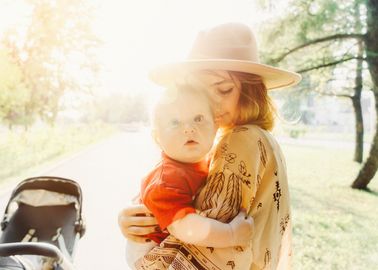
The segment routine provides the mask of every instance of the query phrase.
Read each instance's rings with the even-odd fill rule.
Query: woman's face
[[[229,72],[221,70],[212,70],[210,71],[201,71],[197,73],[193,74],[195,76],[197,83],[200,83],[208,93],[213,111],[216,124],[220,127],[226,127],[230,126],[234,124],[239,112],[238,108],[238,104],[241,91],[241,84],[239,80],[231,75]]]

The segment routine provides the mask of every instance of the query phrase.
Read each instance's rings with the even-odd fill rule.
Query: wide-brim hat
[[[256,40],[251,28],[243,24],[237,23],[226,23],[199,33],[186,60],[179,62],[164,64],[154,68],[150,72],[150,79],[156,83],[163,86],[169,86],[178,78],[185,76],[186,73],[201,70],[222,70],[242,72],[255,74],[261,77],[267,89],[272,89],[283,88],[296,85],[301,80],[301,76],[297,73],[263,64],[259,62],[258,52]]]

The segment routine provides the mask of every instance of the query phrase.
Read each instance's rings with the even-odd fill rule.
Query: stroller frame
[[[77,242],[85,234],[85,224],[82,217],[82,194],[81,189],[78,183],[70,179],[52,176],[40,176],[27,179],[19,183],[13,191],[6,207],[3,219],[1,223],[2,234],[0,236],[0,258],[5,257],[21,255],[35,255],[42,256],[49,259],[52,269],[59,269],[70,270],[74,269],[72,262]],[[9,268],[12,269],[29,269],[27,268]],[[16,204],[17,210],[12,209]]]

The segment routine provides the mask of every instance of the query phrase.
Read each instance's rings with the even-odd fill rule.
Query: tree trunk
[[[363,157],[363,147],[364,127],[362,110],[361,105],[361,94],[363,86],[362,83],[362,71],[363,65],[362,67],[363,61],[362,59],[363,55],[363,45],[361,39],[358,43],[358,56],[361,58],[357,60],[356,73],[354,93],[352,100],[353,105],[355,113],[355,130],[356,134],[355,141],[355,146],[354,161],[359,162],[357,163],[362,163]]]
[[[372,144],[368,158],[358,175],[354,182],[352,183],[351,187],[357,189],[361,189],[365,190],[369,189],[367,187],[371,180],[374,176],[378,168],[378,133],[376,132],[372,142]],[[376,115],[378,118],[378,102],[377,104],[378,97],[378,93],[375,93]],[[377,123],[376,130],[378,130],[378,121]]]
[[[363,140],[364,134],[363,119],[360,98],[354,97],[353,96],[352,100],[355,113],[355,128],[356,132],[355,143],[354,162],[355,161],[359,163],[362,163],[363,157]]]
[[[369,69],[373,84],[373,89],[375,100],[375,106],[377,118],[378,119],[378,51],[378,0],[366,0],[367,10],[367,30],[365,39],[366,57]],[[352,184],[352,188],[361,189],[367,189],[368,184],[374,176],[378,168],[378,127],[377,125],[375,132],[369,156],[366,162],[363,166],[354,182]]]

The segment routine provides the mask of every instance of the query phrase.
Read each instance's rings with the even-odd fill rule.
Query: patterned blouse
[[[254,218],[254,229],[252,238],[248,246],[223,248],[203,247],[183,243],[172,236],[167,237],[162,243],[147,254],[137,268],[142,269],[178,269],[191,270],[195,269],[230,270],[290,269],[291,257],[291,220],[288,185],[285,161],[279,146],[276,141],[270,133],[254,125],[246,125],[236,127],[222,135],[217,144],[212,161],[207,182],[197,197],[195,205],[202,215],[225,222],[230,222],[238,213],[242,207]]]

